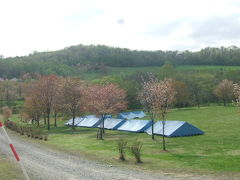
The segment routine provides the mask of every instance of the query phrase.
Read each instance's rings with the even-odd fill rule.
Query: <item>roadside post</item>
[[[6,131],[2,122],[0,120],[0,128],[3,132],[8,142],[12,152],[16,160],[19,164],[24,175],[26,179],[26,180],[30,180],[30,179],[23,164],[22,163],[18,154],[13,144],[12,143],[12,142]]]

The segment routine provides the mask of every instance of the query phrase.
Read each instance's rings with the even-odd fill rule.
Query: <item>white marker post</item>
[[[30,179],[27,173],[25,168],[20,160],[20,158],[16,151],[16,150],[13,145],[11,140],[6,131],[1,121],[0,122],[0,127],[2,130],[5,136],[6,137],[10,147],[14,156],[16,160],[19,164],[21,168],[26,179],[26,180],[30,180]]]

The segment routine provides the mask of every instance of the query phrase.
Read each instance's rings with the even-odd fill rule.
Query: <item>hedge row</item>
[[[9,121],[5,121],[5,123],[4,123],[7,128],[12,130],[20,134],[21,135],[27,135],[25,136],[33,138],[47,141],[48,139],[48,134],[44,134],[40,129],[38,129],[31,127],[21,126],[16,123],[12,121],[7,120]]]

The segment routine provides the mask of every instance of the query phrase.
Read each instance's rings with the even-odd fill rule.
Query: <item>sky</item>
[[[95,45],[99,44],[103,45],[133,49],[138,50],[177,50],[181,51],[186,50],[196,51],[209,46],[215,47],[236,45],[240,47],[240,0],[0,0],[0,55],[6,57],[27,55],[35,51],[52,51],[79,44],[89,45],[91,44]]]

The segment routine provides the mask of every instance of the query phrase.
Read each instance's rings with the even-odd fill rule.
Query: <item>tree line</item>
[[[196,52],[187,51],[145,51],[131,50],[124,48],[116,48],[100,45],[95,46],[93,45],[88,46],[79,45],[77,46],[72,46],[61,50],[49,52],[34,52],[27,56],[8,58],[0,58],[0,77],[8,77],[6,78],[19,77],[25,73],[38,73],[42,75],[55,74],[65,76],[78,75],[80,70],[98,71],[104,69],[104,67],[133,67],[156,66],[161,66],[168,62],[174,65],[224,65],[231,66],[240,65],[239,56],[240,58],[240,48],[235,46],[215,48],[211,47],[208,47]]]
[[[174,107],[180,108],[182,107],[207,105],[211,103],[217,103],[219,104],[224,103],[224,105],[231,103],[233,95],[230,93],[223,99],[219,96],[220,92],[216,88],[222,81],[226,79],[231,83],[235,83],[239,81],[233,80],[239,76],[230,76],[220,75],[219,77],[218,71],[216,74],[200,73],[187,73],[177,72],[172,66],[168,65],[164,65],[161,70],[157,73],[152,73],[157,79],[162,80],[170,78],[173,80],[174,87],[177,93],[176,93],[174,101]],[[34,80],[32,75],[26,74],[20,78],[22,79],[0,79],[0,106],[9,106],[13,107],[13,112],[19,111],[25,96],[29,93],[28,89],[32,87],[34,83],[38,81],[42,76],[35,74]],[[137,98],[137,93],[142,87],[142,83],[149,80],[149,73],[139,72],[129,75],[116,75],[104,76],[103,78],[95,79],[91,81],[84,80],[85,83],[90,84],[97,84],[104,85],[110,83],[117,84],[118,86],[126,91],[126,99],[128,102],[128,107],[131,109],[135,109],[142,108],[141,104]]]
[[[51,119],[53,119],[53,125],[57,128],[57,117],[65,115],[72,118],[72,129],[75,129],[75,121],[76,117],[90,114],[94,114],[101,118],[101,125],[97,133],[97,139],[103,139],[104,131],[104,122],[106,118],[106,115],[111,114],[115,115],[120,112],[127,110],[128,100],[128,92],[118,84],[110,82],[96,83],[83,81],[78,78],[62,77],[54,75],[49,75],[45,76],[40,76],[38,80],[21,82],[5,80],[0,82],[0,94],[6,105],[11,106],[11,101],[23,101],[20,112],[22,119],[28,122],[36,123],[38,127],[41,123],[46,126],[50,131]],[[152,130],[153,132],[155,119],[160,116],[163,124],[163,150],[166,150],[164,132],[165,122],[168,112],[174,107],[178,107],[178,103],[184,103],[186,100],[186,95],[184,95],[188,90],[183,81],[171,79],[170,78],[162,80],[156,77],[154,74],[148,73],[145,77],[142,76],[140,87],[136,92],[135,100],[141,104],[141,108],[144,108],[150,115],[152,122]],[[222,102],[224,106],[233,101],[235,94],[236,105],[239,106],[239,95],[240,90],[239,85],[230,80],[224,79],[217,84],[212,91]],[[195,89],[195,96],[200,96],[198,86],[192,85]],[[154,139],[154,134],[152,134],[152,139]],[[191,80],[191,84],[195,83]]]

